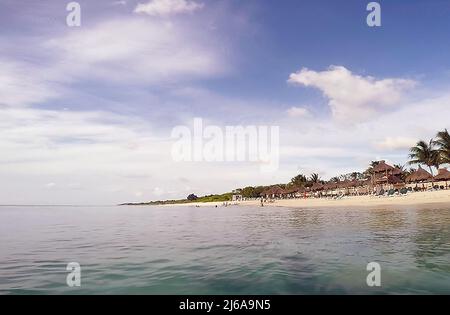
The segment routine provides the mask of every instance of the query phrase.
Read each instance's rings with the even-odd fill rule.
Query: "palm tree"
[[[432,138],[428,144],[424,141],[420,141],[413,147],[410,150],[409,158],[412,159],[407,163],[411,165],[414,164],[423,164],[428,166],[431,174],[433,175],[432,166],[439,168],[439,151],[435,149],[434,142]]]
[[[402,171],[406,171],[404,169],[405,165],[397,164],[392,165],[396,168],[397,168],[401,171],[404,172]]]
[[[372,178],[373,172],[373,168],[379,164],[379,161],[371,161],[370,165],[363,173],[366,179],[367,178]]]
[[[307,177],[302,174],[300,174],[291,179],[291,184],[292,184],[297,187],[301,187],[304,186],[307,181]]]
[[[310,181],[310,182],[314,183],[318,183],[320,180],[320,178],[318,174],[316,173],[312,173],[314,174],[311,174],[309,179]]]
[[[340,181],[339,177],[335,176],[336,177],[332,177],[330,180],[330,182],[332,182],[336,183]]]
[[[438,146],[440,159],[441,164],[443,164],[450,163],[450,137],[449,133],[446,128],[444,131],[441,131],[437,133],[436,139],[434,142],[435,145]]]
[[[400,179],[405,180],[411,173],[406,168],[406,164],[404,165],[398,164],[394,164],[393,166],[401,171],[401,174],[399,175]]]

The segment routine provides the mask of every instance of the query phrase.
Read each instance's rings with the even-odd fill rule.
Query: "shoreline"
[[[450,190],[440,190],[442,191],[419,192],[415,192],[404,196],[380,197],[368,195],[360,196],[349,196],[338,200],[322,198],[296,199],[276,199],[273,203],[265,202],[263,206],[268,207],[311,208],[336,207],[360,207],[383,206],[409,206],[435,204],[448,204],[450,210]],[[180,206],[185,207],[216,207],[224,208],[223,202],[199,203],[194,203],[162,205],[168,207]],[[229,207],[240,206],[253,206],[260,207],[260,200],[250,200],[235,203],[229,201]]]

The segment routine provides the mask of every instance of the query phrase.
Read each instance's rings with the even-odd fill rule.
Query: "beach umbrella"
[[[411,183],[423,182],[428,180],[432,180],[433,178],[433,176],[428,172],[423,169],[419,166],[419,167],[416,171],[411,174],[406,178],[406,182]]]
[[[446,169],[439,169],[438,172],[438,174],[433,178],[437,181],[445,181],[446,185],[446,189],[447,187],[447,181],[450,180],[450,171],[449,171]]]
[[[442,181],[446,181],[450,180],[450,171],[449,171],[446,169],[439,169],[438,173],[435,177],[434,179],[437,180]]]
[[[351,181],[347,180],[345,180],[338,183],[338,188],[347,188],[351,187],[352,183],[351,185]]]
[[[355,180],[357,179],[350,181],[349,185],[348,183],[349,187],[356,187],[363,186],[364,184],[364,182],[360,180]]]
[[[272,196],[280,196],[284,194],[285,194],[285,192],[281,187],[277,186],[271,186],[266,192],[267,195]]]
[[[288,195],[290,194],[294,194],[299,191],[299,188],[297,187],[292,187],[294,188],[286,189],[284,190],[284,194]]]
[[[324,189],[324,185],[320,183],[314,183],[311,188],[312,191],[319,191]]]
[[[268,196],[272,195],[272,187],[270,187],[264,190],[264,191],[260,193],[260,196]]]
[[[388,183],[391,184],[402,184],[403,182],[398,176],[392,175],[388,175],[387,180]]]

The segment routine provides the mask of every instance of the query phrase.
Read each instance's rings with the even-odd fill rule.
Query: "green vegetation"
[[[411,165],[416,164],[428,166],[431,174],[433,175],[432,167],[439,169],[440,164],[446,164],[450,162],[450,136],[446,128],[445,130],[437,133],[436,139],[432,139],[428,142],[421,140],[413,147],[410,150],[409,158],[411,159],[408,163]]]
[[[434,143],[438,148],[440,162],[441,164],[445,164],[450,163],[450,137],[449,133],[446,128],[444,131],[438,132],[438,133],[435,140],[434,139]]]
[[[193,194],[189,195],[188,198],[184,199],[176,200],[166,200],[154,201],[138,203],[126,203],[120,205],[160,205],[181,204],[185,204],[193,202],[205,203],[210,202],[224,202],[231,201],[232,197],[232,193],[224,193],[226,194],[216,195],[211,195],[199,197]]]

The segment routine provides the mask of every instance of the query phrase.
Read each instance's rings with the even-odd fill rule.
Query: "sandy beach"
[[[450,208],[450,190],[444,190],[440,191],[422,192],[417,192],[402,196],[387,197],[367,196],[352,196],[337,200],[323,198],[319,199],[309,198],[311,199],[293,199],[277,200],[273,203],[266,203],[270,205],[282,207],[297,207],[301,208],[306,207],[310,208],[319,207],[343,207],[341,206],[350,207],[358,207],[390,205],[406,205],[441,204],[447,203]],[[260,202],[256,201],[246,201],[241,203],[241,205],[260,205]]]
[[[411,193],[404,196],[385,197],[369,196],[349,196],[338,200],[321,198],[322,199],[316,199],[312,198],[306,199],[286,199],[276,200],[270,203],[264,203],[265,206],[287,207],[296,208],[343,207],[359,207],[382,206],[398,205],[401,206],[417,205],[432,204],[448,204],[450,209],[450,190],[440,190],[442,191],[419,192]],[[214,206],[223,207],[223,202],[213,202],[211,203],[194,203],[171,205],[165,205],[168,206],[209,207]],[[235,203],[229,203],[229,206],[260,206],[260,200],[252,200]]]

